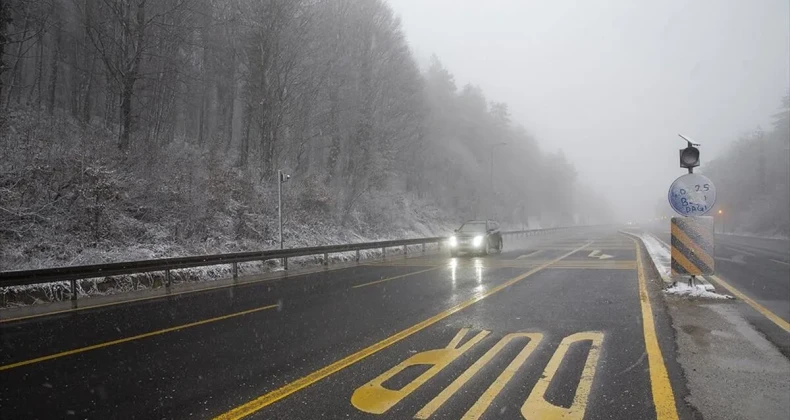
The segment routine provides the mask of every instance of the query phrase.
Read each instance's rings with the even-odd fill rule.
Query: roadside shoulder
[[[665,307],[670,318],[674,349],[684,383],[681,388],[685,391],[684,400],[695,411],[705,419],[784,418],[790,410],[790,361],[743,317],[738,307],[742,302],[725,299],[715,299],[715,293],[708,292],[689,295],[662,293],[661,306]],[[661,263],[649,251],[648,264],[652,262],[653,272],[657,278],[661,278]],[[644,240],[640,237],[641,244],[648,248]]]

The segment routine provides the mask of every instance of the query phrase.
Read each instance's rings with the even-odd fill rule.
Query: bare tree
[[[129,148],[132,114],[132,103],[134,92],[134,87],[140,76],[139,71],[141,61],[146,48],[146,29],[150,22],[146,20],[146,8],[147,0],[116,0],[103,2],[98,11],[107,20],[99,21],[90,21],[86,20],[85,24],[90,38],[113,81],[120,87],[120,100],[121,128],[118,145],[121,150],[125,150]]]

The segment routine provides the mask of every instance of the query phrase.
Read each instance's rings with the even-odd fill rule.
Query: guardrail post
[[[422,243],[422,253],[424,254],[426,252],[426,248],[425,243]]]
[[[384,247],[382,247],[382,258],[385,259],[386,259],[386,248]]]
[[[235,283],[238,279],[238,264],[237,262],[233,262],[232,265],[232,270],[233,280]]]
[[[407,256],[407,245],[403,245],[403,250],[404,258],[408,257]]]
[[[356,257],[355,257],[357,264],[360,260],[360,251],[358,248],[356,251]]]
[[[170,292],[171,284],[172,283],[171,278],[171,274],[170,270],[165,270],[165,285],[168,293]]]
[[[76,279],[71,279],[70,281],[71,297],[70,297],[72,309],[77,307],[77,292]]]
[[[329,263],[328,257],[328,253],[324,253],[323,256],[323,265],[327,266]]]
[[[283,260],[283,267],[286,272],[288,269],[288,257],[284,257]]]

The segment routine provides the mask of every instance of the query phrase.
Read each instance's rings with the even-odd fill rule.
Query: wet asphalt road
[[[211,418],[215,416],[287,419],[342,418],[521,418],[654,419],[658,410],[688,416],[682,405],[683,381],[675,364],[674,341],[656,282],[645,269],[647,299],[640,300],[636,244],[611,228],[568,232],[518,241],[506,238],[505,252],[484,258],[435,255],[391,260],[324,272],[139,302],[0,323],[0,412],[2,418]],[[643,325],[644,301],[653,312],[653,322]],[[667,370],[671,388],[660,390],[662,368]]]
[[[716,276],[741,293],[749,297],[786,323],[790,321],[790,240],[759,238],[730,235],[716,234],[714,240]],[[780,349],[785,356],[790,357],[790,336],[787,331],[744,302],[739,308],[746,319]],[[670,235],[665,229],[653,228],[652,233],[664,242],[669,243]],[[713,283],[719,293],[733,294],[713,279]]]

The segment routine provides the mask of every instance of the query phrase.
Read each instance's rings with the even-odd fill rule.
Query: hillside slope
[[[48,118],[29,110],[17,110],[7,114],[7,127],[0,158],[0,270],[26,269],[127,260],[275,248],[277,244],[277,184],[235,167],[216,150],[204,152],[181,138],[165,147],[144,149],[145,156],[119,153],[114,146],[113,134],[106,130],[82,125],[67,116]],[[296,177],[284,185],[284,240],[287,247],[447,234],[458,220],[420,200],[402,195],[381,195],[373,193],[363,196],[343,225],[337,216],[335,195],[317,179]]]

